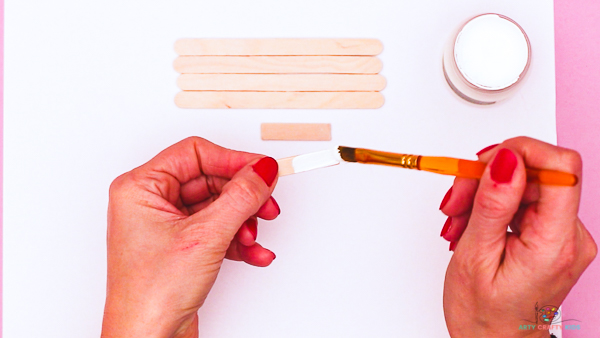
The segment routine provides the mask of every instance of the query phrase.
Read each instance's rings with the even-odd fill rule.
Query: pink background
[[[3,81],[0,81],[0,127],[2,135],[0,139],[0,248],[2,248],[2,238],[3,212],[2,214],[3,206],[3,165],[3,107],[4,61],[4,1],[0,0],[0,79]],[[2,310],[3,306],[2,293],[2,283],[3,279],[2,276],[3,270],[2,263],[3,259],[0,259],[0,337],[2,337]]]
[[[555,0],[555,16],[557,117],[558,145],[578,150],[584,158],[584,182],[580,216],[596,240],[600,242],[600,213],[597,205],[600,200],[600,176],[597,171],[600,166],[600,139],[600,0]],[[597,259],[589,268],[581,278],[563,305],[563,318],[580,320],[581,331],[564,331],[563,337],[600,337],[600,325],[597,320],[600,314],[600,293],[597,288],[597,282],[600,278],[600,264]],[[3,79],[4,43],[4,1],[0,0],[0,78]],[[3,81],[0,81],[0,127],[3,127]],[[2,314],[1,281],[2,269],[0,260],[0,319]],[[2,155],[3,139],[0,139],[0,154]],[[0,170],[0,191],[2,187],[2,171]],[[2,335],[2,324],[0,320],[0,338]],[[0,156],[0,168],[4,157]],[[3,199],[0,193],[0,203]],[[0,204],[0,214],[3,210]]]
[[[555,0],[556,79],[557,97],[557,124],[559,145],[578,150],[584,158],[583,183],[583,194],[581,202],[580,217],[598,243],[600,243],[600,214],[598,206],[600,199],[600,176],[597,171],[600,166],[600,104],[600,0]],[[600,337],[600,323],[598,319],[600,312],[600,292],[598,288],[600,277],[600,259],[597,258],[580,279],[563,304],[563,319],[580,319],[581,331],[563,330],[563,336],[567,338],[574,337]]]

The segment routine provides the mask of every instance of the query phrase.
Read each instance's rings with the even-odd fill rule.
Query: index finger
[[[518,137],[505,141],[502,145],[511,148],[520,154],[528,168],[555,170],[575,174],[579,179],[575,186],[565,186],[539,185],[539,197],[535,211],[540,224],[544,224],[544,233],[564,234],[566,224],[576,224],[581,192],[581,185],[582,163],[580,155],[575,151],[555,146],[541,141],[526,137]],[[483,162],[487,161],[493,157],[496,151],[490,151],[479,157]],[[570,220],[574,222],[564,222]]]
[[[180,184],[184,184],[203,175],[220,177],[229,179],[235,175],[239,170],[252,161],[264,156],[255,154],[231,150],[217,145],[200,137],[189,137],[169,147],[161,152],[156,156],[138,169],[149,172],[153,171],[170,175],[177,180]]]

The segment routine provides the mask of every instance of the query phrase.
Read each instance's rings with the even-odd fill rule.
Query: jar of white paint
[[[497,14],[482,14],[469,20],[459,28],[450,40],[444,51],[443,60],[444,75],[449,85],[457,95],[468,101],[476,104],[487,105],[509,98],[523,82],[531,61],[531,46],[526,33],[516,22],[505,16]]]

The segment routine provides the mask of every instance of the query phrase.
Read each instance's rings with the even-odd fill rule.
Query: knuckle
[[[128,173],[124,173],[119,176],[112,181],[109,187],[109,194],[112,195],[116,194],[122,190],[127,181],[130,174]]]
[[[582,165],[582,159],[581,154],[576,151],[569,149],[564,149],[564,150],[561,154],[560,158],[560,162],[568,167],[570,171],[575,172],[581,171]]]
[[[585,241],[582,243],[577,244],[577,241],[573,240],[568,242],[560,251],[560,254],[554,264],[558,272],[559,271],[567,271],[576,267],[586,267],[595,259],[597,252],[597,245],[592,241]]]
[[[598,248],[597,244],[593,238],[589,233],[583,224],[580,221],[579,225],[583,233],[583,242],[584,258],[586,265],[589,265],[596,257],[598,253]]]
[[[582,259],[584,264],[587,266],[596,258],[598,251],[597,245],[596,244],[594,240],[590,239],[585,245],[583,251],[583,255]]]
[[[232,180],[229,187],[228,192],[236,204],[231,206],[239,212],[255,207],[258,211],[258,207],[262,204],[262,195],[260,192],[260,188],[254,183],[248,180]]]
[[[512,138],[506,141],[509,141],[521,144],[522,143],[527,143],[533,140],[532,139],[532,138],[525,136],[519,136]]]
[[[580,251],[574,243],[568,243],[561,251],[560,257],[556,263],[556,268],[561,271],[571,268],[578,260],[578,258],[580,255]]]
[[[196,136],[190,136],[186,138],[177,143],[185,148],[196,148],[197,146],[201,146],[207,142],[206,140],[200,137]]]
[[[597,256],[598,252],[598,248],[596,242],[592,239],[590,239],[588,247],[586,259],[587,259],[587,263],[590,264]]]
[[[131,195],[131,191],[135,189],[136,185],[138,185],[140,180],[140,175],[135,169],[119,176],[112,181],[109,187],[109,198],[125,198]]]
[[[505,197],[498,194],[493,194],[487,193],[479,196],[476,200],[477,210],[480,216],[486,219],[493,219],[504,218],[509,208],[508,204]]]
[[[203,140],[203,139],[197,136],[190,136],[182,140],[182,142],[192,143]]]

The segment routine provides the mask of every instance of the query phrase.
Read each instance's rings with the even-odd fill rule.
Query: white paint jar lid
[[[517,82],[528,65],[529,59],[529,44],[526,36],[520,27],[513,21],[495,14],[486,14],[473,19],[464,26],[457,36],[454,48],[454,54],[457,66],[462,75],[472,84],[482,89],[497,90],[506,88]]]

